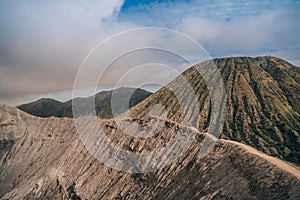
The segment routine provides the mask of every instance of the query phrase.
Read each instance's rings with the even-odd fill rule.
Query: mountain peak
[[[245,143],[258,149],[270,155],[278,157],[295,163],[300,164],[300,105],[299,101],[300,97],[300,69],[281,59],[271,56],[264,56],[262,57],[241,57],[217,58],[212,60],[218,68],[223,79],[226,90],[227,102],[227,112],[225,124],[223,131],[222,138],[233,140]],[[149,110],[149,105],[155,104],[159,104],[165,107],[168,113],[168,118],[179,123],[182,117],[189,118],[191,116],[183,116],[180,112],[180,106],[176,96],[165,86],[147,99],[131,109],[132,115],[141,118],[147,118]],[[201,108],[199,113],[190,112],[186,114],[193,116],[199,115],[199,130],[202,131],[208,127],[210,120],[209,114],[211,105],[209,93],[205,83],[197,69],[206,64],[210,61],[205,61],[185,71],[183,75],[188,82],[195,88],[195,94]],[[181,79],[178,78],[170,83],[177,91],[185,91],[181,83]],[[183,97],[188,94],[182,93]]]

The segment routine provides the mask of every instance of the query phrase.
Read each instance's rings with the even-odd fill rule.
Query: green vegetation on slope
[[[245,143],[253,147],[270,155],[278,157],[285,160],[299,164],[300,160],[300,105],[299,101],[300,97],[300,69],[281,59],[269,56],[255,58],[245,57],[222,58],[213,60],[220,71],[226,88],[227,102],[227,115],[222,137],[228,139]],[[189,116],[181,116],[180,110],[180,106],[176,97],[166,86],[130,110],[132,114],[138,118],[147,118],[149,109],[152,104],[156,103],[164,105],[168,113],[168,118],[179,122],[181,117],[191,117]],[[193,87],[199,102],[200,109],[200,113],[188,113],[188,115],[200,115],[199,123],[199,129],[204,131],[207,127],[209,122],[210,108],[210,99],[208,91],[204,82],[196,68],[200,68],[209,62],[204,62],[185,71],[183,75]],[[169,84],[181,91],[186,91],[182,86],[179,77]]]

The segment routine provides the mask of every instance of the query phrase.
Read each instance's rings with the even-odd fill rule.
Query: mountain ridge
[[[95,104],[97,116],[104,118],[108,118],[112,117],[112,113],[110,107],[111,96],[113,92],[117,92],[124,93],[124,97],[128,93],[134,92],[131,98],[129,104],[129,108],[137,104],[152,94],[152,93],[145,90],[138,88],[134,88],[122,87],[112,90],[102,91],[93,96],[87,97],[77,97],[73,100],[81,101],[82,106],[89,103],[95,99]],[[66,117],[73,118],[72,109],[72,103],[73,99],[64,102],[61,102],[54,99],[48,98],[42,98],[32,102],[16,106],[20,109],[26,112],[35,116],[42,117],[49,117],[53,116],[58,117]]]
[[[248,57],[242,56],[240,57],[216,58],[211,61],[219,68],[225,85],[227,98],[228,111],[224,128],[221,137],[227,139],[242,142],[258,149],[270,155],[278,157],[292,162],[298,164],[300,163],[300,92],[300,68],[293,65],[279,58],[271,56]],[[133,117],[148,120],[149,105],[156,103],[164,105],[167,109],[168,113],[168,118],[174,121],[178,121],[180,117],[180,105],[172,93],[165,86],[151,96],[146,94],[147,100],[136,101],[139,105],[131,105],[130,113]],[[205,61],[185,71],[183,75],[193,86],[201,108],[199,126],[200,131],[206,130],[210,121],[209,114],[211,105],[207,88],[196,67],[200,67],[209,64],[210,61]],[[102,106],[96,104],[96,110],[101,118],[111,118],[110,104],[106,103]],[[72,102],[68,100],[68,111],[65,115],[72,117]],[[173,86],[180,91],[185,89],[180,87],[180,81],[175,78]],[[62,109],[58,109],[60,114],[55,114],[55,116],[62,116],[61,111]],[[82,102],[83,109],[84,111],[84,104],[89,102]]]
[[[141,173],[136,174],[120,172],[103,165],[88,152],[79,139],[72,118],[39,118],[28,114],[15,108],[7,106],[0,106],[0,120],[1,134],[14,132],[11,130],[19,130],[21,126],[27,126],[22,135],[12,140],[11,149],[4,152],[0,159],[0,198],[5,199],[64,199],[68,198],[93,199],[143,198],[152,199],[197,199],[201,198],[210,199],[232,198],[237,199],[245,198],[254,199],[296,199],[300,197],[299,189],[300,185],[300,171],[281,160],[261,153],[250,147],[234,142],[220,139],[209,154],[201,158],[198,155],[202,143],[201,132],[191,132],[198,137],[187,152],[170,165],[155,172]],[[129,146],[135,151],[147,143],[138,143],[133,139],[129,144],[120,131],[106,126],[112,123],[112,119],[99,119],[100,124],[108,135],[112,135],[112,141],[124,147]],[[166,126],[164,130],[158,134],[169,137],[167,133],[175,128]],[[9,126],[3,125],[12,122]],[[164,139],[159,136],[158,140]],[[117,132],[116,136],[112,132]]]

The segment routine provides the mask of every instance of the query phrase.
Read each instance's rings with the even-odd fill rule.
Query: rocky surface
[[[79,138],[72,119],[51,117],[46,119],[32,116],[12,107],[0,106],[1,155],[0,160],[0,199],[123,199],[300,199],[300,171],[295,167],[279,159],[264,154],[246,145],[224,140],[218,140],[212,151],[207,155],[201,158],[199,152],[205,135],[192,128],[184,127],[196,136],[191,146],[176,162],[155,172],[141,173],[126,173],[109,168],[94,158],[85,148]],[[171,136],[176,130],[176,124],[168,121],[157,137],[162,142],[156,146],[157,142],[145,141],[144,139],[128,140],[121,130],[114,126],[114,120],[98,120],[100,124],[112,141],[124,148],[130,148],[131,151],[142,152],[147,150],[146,146],[153,148],[160,148]]]

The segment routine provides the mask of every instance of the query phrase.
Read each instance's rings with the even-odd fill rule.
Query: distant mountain
[[[279,58],[268,56],[254,58],[246,57],[218,58],[213,60],[215,64],[219,69],[223,78],[226,89],[227,99],[227,115],[222,137],[223,138],[240,142],[247,144],[270,155],[278,157],[294,163],[300,164],[300,68],[297,67]],[[210,121],[209,115],[211,107],[210,98],[207,88],[197,69],[204,65],[208,65],[208,62],[203,62],[185,71],[183,75],[193,87],[201,108],[200,112],[195,111],[187,113],[190,116],[181,116],[180,107],[176,97],[167,87],[161,89],[139,104],[131,109],[131,115],[147,121],[149,110],[153,104],[159,104],[164,105],[168,113],[168,118],[174,121],[180,122],[180,117],[189,118],[195,115],[200,115],[199,128],[202,131],[206,129]],[[180,76],[169,84],[179,91],[184,91],[187,89],[182,86]],[[183,93],[183,97],[188,94]]]
[[[61,102],[50,98],[42,98],[34,102],[17,106],[17,108],[18,108],[30,114],[41,117],[62,116],[61,115],[64,103]]]
[[[119,95],[117,96],[122,96],[126,97],[133,92],[129,102],[129,107],[135,106],[137,104],[151,95],[152,93],[142,89],[138,88],[139,89],[129,88],[117,88],[119,89],[108,91],[104,91],[99,93],[94,96],[89,97],[85,98],[75,98],[79,105],[83,107],[88,104],[95,100],[95,108],[97,115],[102,118],[112,118],[111,103],[111,98],[113,91]],[[47,98],[43,98],[34,102],[17,106],[17,108],[35,116],[43,117],[47,118],[52,116],[59,117],[73,117],[72,110],[72,100],[63,103],[52,99]],[[127,110],[121,110],[118,112],[123,112]]]

